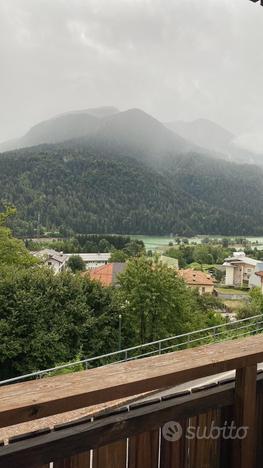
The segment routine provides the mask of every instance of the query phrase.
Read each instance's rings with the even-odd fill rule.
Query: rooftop
[[[185,282],[189,285],[194,285],[213,286],[214,282],[211,276],[211,275],[205,273],[201,271],[197,271],[192,269],[186,269],[184,270],[179,270],[178,273],[180,277],[182,277]]]
[[[89,271],[82,273],[82,275],[89,275],[91,279],[97,280],[98,281],[104,286],[109,286],[116,285],[118,281],[118,275],[124,271],[126,267],[126,263],[114,262],[113,263],[109,263],[105,265],[100,266]]]
[[[67,255],[62,252],[59,252],[55,250],[51,249],[44,249],[36,252],[32,252],[32,254],[36,257],[40,258],[43,260],[53,259],[59,263],[64,263],[67,261],[68,257]]]
[[[244,252],[235,252],[233,256],[231,257],[226,258],[224,263],[223,266],[232,266],[236,264],[237,265],[241,263],[247,264],[248,265],[255,266],[260,263],[262,263],[260,261],[246,256]]]
[[[81,253],[67,254],[68,257],[73,256],[80,256],[83,260],[85,262],[107,261],[108,261],[111,255],[111,253],[101,253],[97,252],[99,253]]]

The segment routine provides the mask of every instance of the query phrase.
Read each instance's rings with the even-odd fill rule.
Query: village
[[[240,309],[248,306],[250,301],[250,292],[256,289],[263,294],[263,261],[253,258],[245,253],[241,248],[225,258],[223,262],[217,266],[216,271],[208,265],[201,269],[199,264],[186,265],[184,268],[179,268],[179,259],[169,256],[171,248],[154,253],[158,257],[158,261],[175,271],[179,278],[181,278],[188,287],[197,291],[200,296],[207,295],[218,299],[223,305],[218,307],[218,312],[227,320],[234,321],[237,319]],[[124,261],[115,261],[116,255],[111,252],[83,253],[62,253],[50,248],[45,248],[31,254],[40,259],[43,265],[47,266],[53,270],[55,274],[71,269],[71,262],[77,261],[81,265],[76,269],[80,274],[100,283],[104,287],[118,287],[119,281],[118,282],[119,275],[126,271],[128,258]]]

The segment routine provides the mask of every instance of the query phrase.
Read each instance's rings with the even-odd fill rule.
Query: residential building
[[[43,261],[45,265],[53,269],[56,274],[65,270],[68,259],[67,255],[66,255],[62,252],[57,252],[56,250],[50,249],[43,249],[43,250],[36,252],[31,253],[36,257],[37,257]]]
[[[256,266],[262,262],[246,256],[244,252],[234,252],[233,256],[226,258],[224,262],[223,267],[226,273],[225,278],[225,286],[242,287],[249,286],[249,280],[251,275],[255,273]]]
[[[214,281],[212,277],[208,274],[204,272],[191,269],[186,269],[184,270],[180,270],[178,271],[178,275],[182,278],[189,287],[193,288],[198,289],[200,295],[207,294],[213,294],[214,290]]]
[[[125,263],[115,262],[113,263],[109,263],[105,265],[95,268],[94,268],[89,271],[82,273],[82,275],[89,275],[91,279],[99,281],[103,286],[117,286],[118,284],[118,275],[123,272],[125,271],[127,264]]]
[[[249,287],[251,288],[258,287],[262,290],[261,291],[263,295],[263,262],[261,262],[256,265],[255,272],[250,276],[249,283]]]
[[[105,265],[108,263],[110,256],[111,258],[111,253],[75,253],[73,254],[67,254],[68,259],[71,255],[77,256],[75,255],[80,256],[86,265],[86,269],[91,269],[96,268],[100,266]]]

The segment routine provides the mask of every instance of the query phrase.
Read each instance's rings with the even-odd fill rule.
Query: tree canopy
[[[185,283],[179,278],[174,270],[169,268],[155,257],[151,259],[144,257],[138,257],[130,260],[125,272],[119,276],[120,287],[118,293],[121,309],[123,310],[124,318],[130,325],[133,330],[135,337],[135,341],[143,343],[188,331],[205,326],[207,320],[213,317],[216,323],[219,318],[213,313],[213,307],[206,307],[205,304],[200,302],[198,294],[187,287]]]
[[[73,273],[75,273],[80,271],[84,271],[86,268],[85,262],[83,260],[80,255],[73,255],[68,259],[67,266]]]
[[[6,225],[11,216],[15,215],[16,211],[13,207],[7,206],[5,210],[0,213],[0,266],[13,265],[24,267],[29,267],[39,262],[30,253],[26,248],[23,241],[17,239],[13,237],[11,230]]]

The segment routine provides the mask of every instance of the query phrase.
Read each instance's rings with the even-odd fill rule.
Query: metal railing
[[[210,343],[221,342],[237,338],[248,335],[254,335],[263,331],[263,315],[259,314],[254,316],[231,322],[193,331],[170,337],[147,343],[105,354],[61,365],[51,368],[0,381],[0,385],[9,384],[26,380],[42,378],[64,370],[69,370],[77,366],[82,366],[83,370],[93,367],[98,367],[142,358],[169,352],[179,349],[183,349]]]

